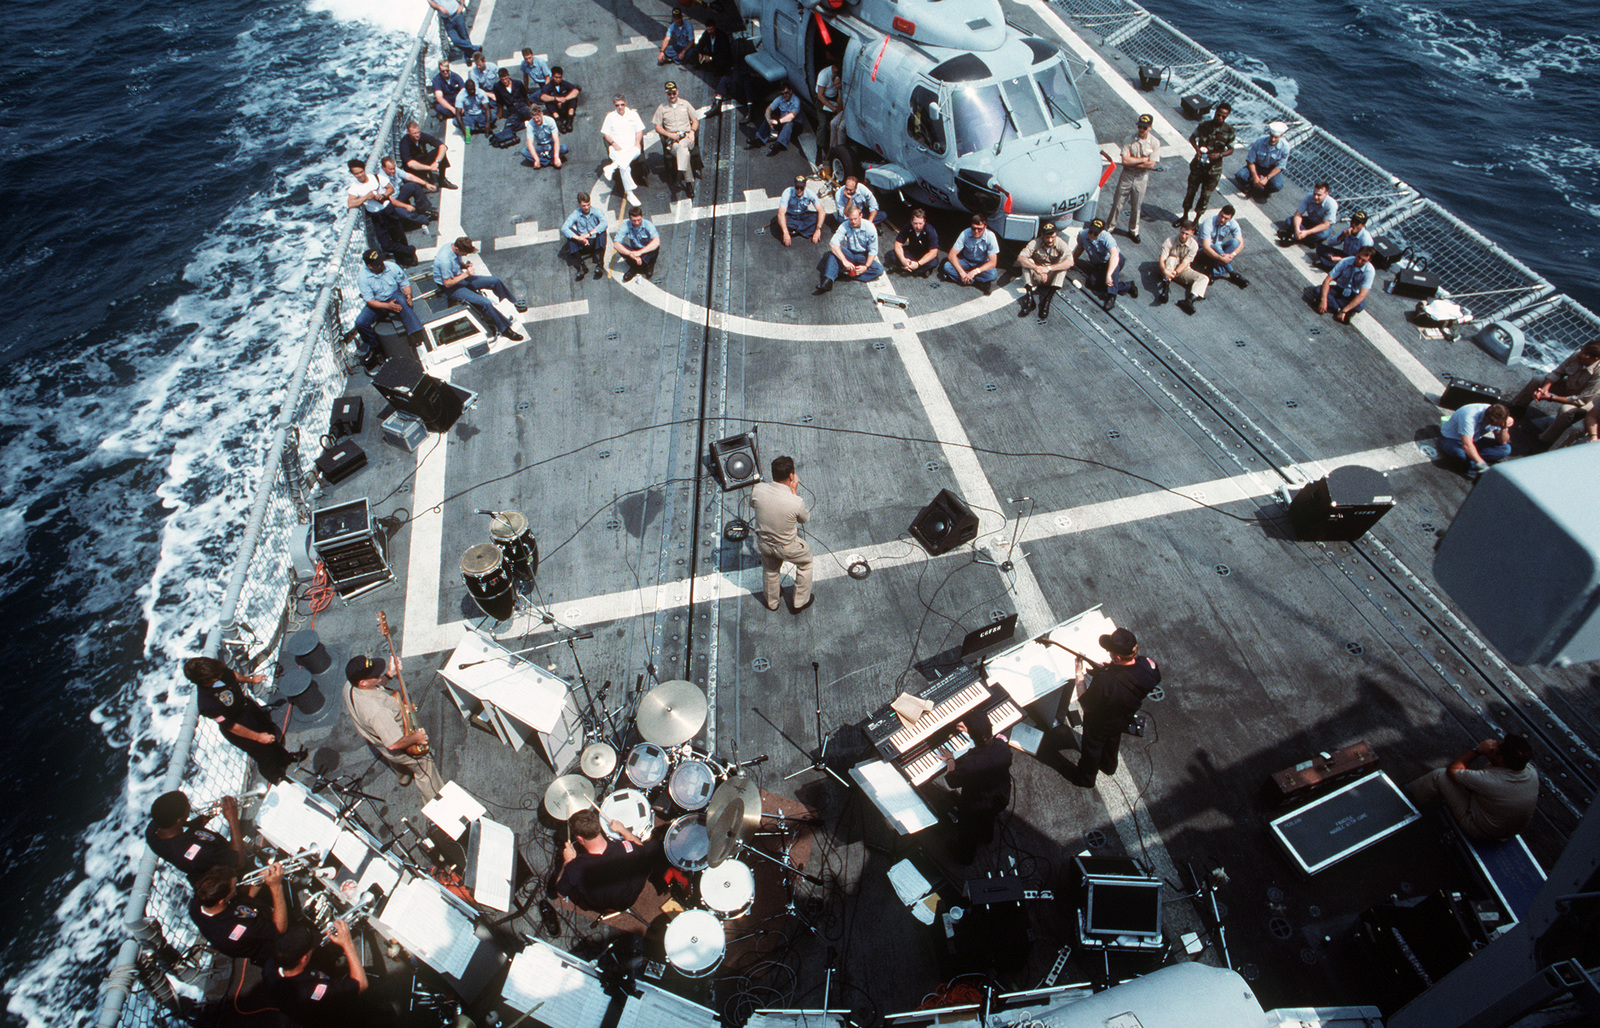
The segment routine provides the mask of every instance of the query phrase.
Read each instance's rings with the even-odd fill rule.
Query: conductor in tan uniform
[[[749,499],[755,512],[754,525],[763,567],[764,600],[769,610],[779,610],[781,595],[781,567],[787,561],[795,566],[795,582],[791,603],[796,615],[814,603],[812,592],[813,556],[807,544],[798,537],[798,526],[810,520],[804,500],[798,496],[798,477],[793,459],[787,455],[774,458],[771,467],[771,480],[755,484]]]

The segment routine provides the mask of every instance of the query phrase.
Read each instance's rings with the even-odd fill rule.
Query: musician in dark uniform
[[[278,937],[273,958],[263,970],[261,978],[262,994],[267,1003],[305,1028],[348,1028],[352,1025],[376,1023],[362,1016],[356,1005],[356,998],[367,990],[369,981],[345,921],[334,921],[328,938],[342,949],[348,966],[347,974],[335,976],[309,966],[316,946],[312,932],[303,926],[293,926]]]
[[[257,964],[264,964],[272,955],[275,942],[288,928],[288,916],[284,890],[282,865],[275,862],[266,867],[262,885],[250,886],[246,895],[239,895],[237,872],[231,868],[216,867],[206,872],[198,884],[189,905],[189,915],[213,948],[229,958],[246,958]],[[263,885],[270,892],[270,916],[255,899]]]
[[[189,877],[191,882],[197,882],[204,873],[215,867],[235,868],[240,864],[243,852],[243,834],[239,822],[237,800],[226,796],[221,802],[221,810],[229,825],[229,836],[224,836],[203,827],[204,819],[189,820],[191,809],[187,796],[182,791],[172,791],[157,797],[150,809],[151,820],[145,832],[146,841],[156,854]]]
[[[946,785],[960,791],[953,810],[958,822],[951,855],[958,863],[971,864],[978,848],[993,841],[996,818],[1009,806],[1012,789],[1011,771],[1012,757],[1011,747],[1004,735],[991,735],[988,718],[978,711],[956,726],[969,734],[973,742],[973,748],[954,758],[946,756]]]
[[[1123,731],[1138,711],[1143,701],[1161,680],[1160,670],[1153,659],[1139,655],[1136,637],[1127,628],[1118,628],[1113,632],[1099,637],[1099,643],[1111,656],[1111,662],[1088,673],[1088,686],[1081,699],[1084,712],[1083,741],[1077,766],[1068,773],[1069,780],[1082,787],[1093,787],[1097,773],[1114,774],[1117,768],[1119,746]],[[1077,675],[1073,689],[1084,683],[1085,660],[1079,656],[1076,663]]]
[[[196,657],[185,661],[184,675],[197,686],[197,703],[200,717],[217,723],[225,739],[251,756],[264,778],[275,785],[283,779],[288,768],[308,756],[304,747],[291,754],[283,745],[283,735],[266,709],[249,695],[242,684],[261,684],[265,676],[240,676],[219,660],[207,657]]]
[[[611,821],[610,827],[621,838],[609,838],[603,833],[599,813],[592,808],[585,808],[568,817],[569,840],[563,845],[561,866],[554,889],[581,909],[602,913],[629,909],[637,899],[652,872],[662,863],[662,842],[659,834],[649,842],[642,841],[618,821]]]

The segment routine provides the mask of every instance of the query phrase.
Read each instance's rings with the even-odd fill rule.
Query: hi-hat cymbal
[[[581,753],[579,767],[585,776],[595,779],[605,779],[615,770],[617,763],[617,751],[607,743],[596,741],[588,744]]]
[[[705,724],[708,708],[705,694],[691,682],[680,680],[672,680],[662,683],[650,690],[641,698],[636,715],[637,728],[643,739],[661,746],[676,746],[691,740]]]
[[[557,777],[546,790],[544,801],[545,808],[552,818],[563,822],[578,811],[595,805],[595,791],[592,783],[582,775],[570,774]]]
[[[707,858],[709,866],[716,867],[737,854],[743,839],[744,808],[741,800],[735,797],[722,806],[715,817],[708,819],[708,849]]]

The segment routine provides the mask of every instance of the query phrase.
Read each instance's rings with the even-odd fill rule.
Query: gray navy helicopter
[[[758,48],[744,58],[754,73],[772,85],[788,80],[800,96],[811,100],[817,75],[833,61],[842,61],[846,144],[828,152],[836,179],[856,173],[876,190],[900,191],[905,197],[937,208],[983,213],[1001,238],[1020,240],[1036,235],[1041,220],[1073,218],[1097,193],[1110,169],[1104,166],[1074,78],[1091,70],[1045,39],[1023,33],[1006,22],[998,0],[738,0],[747,36]]]

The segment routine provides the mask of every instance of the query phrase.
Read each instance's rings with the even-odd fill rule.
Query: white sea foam
[[[113,620],[131,618],[136,602],[145,616],[144,662],[137,679],[90,713],[111,751],[126,751],[130,770],[119,800],[81,839],[82,868],[52,886],[59,895],[56,936],[36,948],[39,958],[7,982],[8,1010],[32,1028],[89,1022],[120,931],[128,881],[144,849],[137,830],[156,791],[166,752],[181,727],[187,696],[174,691],[174,663],[197,649],[214,616],[225,570],[264,455],[258,426],[275,403],[303,334],[312,296],[307,278],[325,263],[343,190],[342,156],[370,139],[378,103],[393,85],[408,34],[423,20],[424,4],[313,0],[308,6],[350,24],[331,30],[327,20],[278,17],[241,33],[230,61],[236,67],[266,67],[271,57],[338,68],[347,88],[300,98],[294,119],[282,118],[284,96],[294,85],[248,76],[231,136],[218,147],[233,168],[246,167],[261,153],[299,140],[306,145],[301,166],[281,168],[268,190],[243,200],[202,237],[182,273],[195,290],[172,303],[157,325],[59,367],[59,354],[19,362],[0,396],[0,422],[8,430],[0,450],[0,497],[74,496],[94,509],[99,533],[73,543],[73,562],[90,580],[84,610]],[[19,554],[51,515],[14,502],[0,512],[0,553]],[[91,665],[95,640],[84,637],[84,665]],[[154,555],[130,565],[129,551]],[[0,562],[0,586],[12,570]],[[383,17],[390,6],[406,16]],[[142,563],[150,577],[138,583]]]
[[[1404,21],[1424,63],[1437,60],[1471,76],[1491,82],[1506,94],[1533,95],[1533,83],[1547,72],[1577,74],[1594,69],[1600,62],[1600,36],[1571,34],[1519,42],[1496,29],[1479,26],[1472,18],[1454,16],[1418,5],[1399,3],[1388,9]]]

